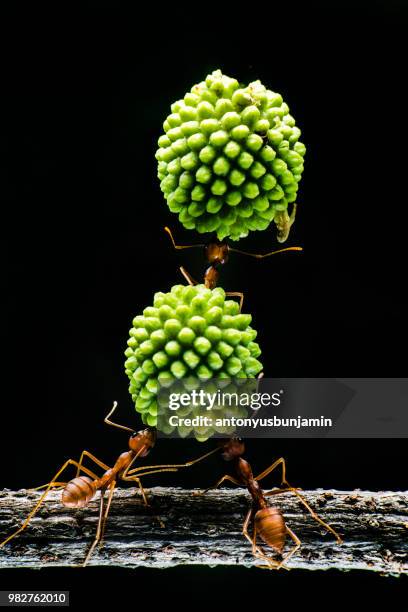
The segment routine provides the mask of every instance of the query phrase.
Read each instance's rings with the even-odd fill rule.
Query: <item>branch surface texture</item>
[[[192,490],[156,487],[149,490],[150,509],[145,507],[138,492],[133,489],[119,489],[115,491],[103,545],[95,550],[89,562],[92,566],[106,566],[167,568],[178,565],[241,565],[250,567],[261,563],[252,556],[250,543],[242,536],[242,524],[250,503],[250,497],[244,489],[222,489],[195,497]],[[301,492],[319,515],[342,535],[345,543],[341,546],[315,522],[291,492],[272,497],[270,503],[282,509],[287,524],[300,538],[302,545],[288,563],[288,567],[311,570],[339,569],[344,570],[363,569],[388,574],[408,573],[408,492],[387,492],[316,490]],[[84,509],[71,511],[60,504],[61,492],[52,491],[25,531],[0,549],[0,568],[36,568],[56,566],[64,567],[81,565],[94,538],[98,519],[99,496]],[[2,490],[0,494],[0,541],[22,523],[41,495],[37,492]]]

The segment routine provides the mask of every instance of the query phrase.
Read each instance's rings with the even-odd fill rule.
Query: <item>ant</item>
[[[306,508],[314,519],[328,531],[333,534],[339,545],[343,542],[338,533],[329,525],[323,521],[309,505],[297,489],[291,486],[286,479],[286,464],[284,458],[279,458],[261,473],[254,477],[251,466],[242,456],[246,450],[243,440],[239,438],[233,438],[221,443],[222,456],[225,461],[231,461],[235,470],[236,477],[227,474],[218,480],[215,485],[199,492],[195,492],[195,495],[202,495],[211,489],[217,488],[225,481],[229,481],[238,486],[246,486],[252,498],[252,505],[247,514],[243,524],[242,533],[252,546],[252,552],[255,557],[266,561],[267,565],[258,565],[264,569],[288,569],[285,564],[301,546],[301,542],[286,524],[280,508],[268,506],[266,498],[275,495],[291,491]],[[282,471],[282,488],[275,489],[265,492],[261,489],[259,482],[281,465]],[[267,555],[263,548],[257,542],[258,533],[264,543],[282,556],[287,534],[295,543],[291,550],[279,561]],[[253,530],[252,537],[249,533],[249,526],[252,520]]]
[[[190,466],[213,454],[217,449],[211,451],[194,460],[181,464],[169,464],[150,466],[144,466],[131,469],[137,459],[146,457],[155,444],[157,435],[155,429],[150,427],[137,432],[128,427],[112,422],[110,418],[116,410],[117,402],[114,402],[113,407],[104,420],[106,424],[132,433],[128,442],[129,450],[120,454],[113,466],[108,466],[86,450],[82,451],[79,462],[69,458],[58,471],[50,482],[46,484],[31,490],[35,491],[46,488],[44,492],[33,509],[20,527],[3,541],[0,545],[2,547],[24,530],[38,511],[51,489],[62,488],[61,503],[68,508],[85,508],[95,496],[99,489],[100,493],[99,518],[95,538],[84,561],[83,566],[87,564],[97,544],[102,542],[113,495],[118,479],[129,482],[136,482],[139,487],[145,507],[149,507],[145,491],[140,480],[142,476],[163,472],[176,471],[180,468]],[[68,482],[62,482],[58,480],[63,471],[70,465],[77,467],[76,476]],[[88,458],[105,471],[101,477],[83,465],[84,456]],[[108,490],[108,498],[105,506],[105,494]],[[159,519],[160,525],[164,527],[163,523]],[[80,475],[82,471],[86,476]]]
[[[252,507],[248,512],[243,525],[242,533],[251,544],[254,556],[267,561],[267,566],[263,565],[258,567],[273,569],[287,568],[285,564],[300,547],[301,541],[288,527],[280,510],[276,507],[268,507],[266,497],[290,491],[295,494],[314,519],[328,531],[333,534],[339,544],[343,542],[336,531],[322,520],[309,505],[297,489],[291,486],[286,479],[286,464],[284,458],[279,458],[259,475],[254,477],[251,466],[242,456],[245,451],[244,442],[238,438],[232,438],[222,443],[222,458],[233,463],[237,478],[225,474],[213,487],[195,494],[200,495],[214,488],[218,488],[223,482],[227,480],[238,486],[246,486],[252,498]],[[165,226],[165,230],[169,235],[175,249],[184,249],[198,247],[204,247],[207,261],[210,264],[204,275],[204,283],[206,287],[212,289],[216,287],[219,275],[218,267],[227,263],[230,251],[254,257],[260,259],[286,251],[302,251],[302,247],[289,247],[264,254],[253,254],[230,247],[226,242],[215,240],[207,244],[189,245],[177,245],[169,228]],[[284,488],[275,489],[264,493],[259,485],[259,481],[268,475],[280,465],[282,466],[282,484]],[[278,562],[266,554],[262,547],[257,544],[257,537],[258,533],[263,541],[281,555],[284,547],[287,534],[293,541],[295,546]],[[197,283],[184,268],[179,268],[189,284],[193,285]],[[235,296],[240,297],[240,311],[242,308],[244,294],[237,292],[226,292],[226,296]],[[248,528],[253,518],[253,533],[251,538]],[[261,373],[258,378],[263,378]]]
[[[233,252],[253,257],[258,259],[262,259],[270,256],[276,254],[289,251],[303,251],[302,247],[288,247],[263,254],[256,254],[240,250],[232,247],[225,241],[220,241],[215,239],[206,244],[182,245],[176,244],[171,231],[168,227],[163,228],[169,235],[173,245],[176,250],[180,250],[194,248],[204,248],[206,260],[209,265],[204,275],[204,283],[205,287],[212,289],[216,287],[218,282],[219,274],[218,268],[228,262],[230,252]],[[194,285],[198,284],[190,274],[182,267],[179,268],[184,277],[190,285]],[[240,312],[242,308],[244,296],[243,292],[226,292],[227,297],[240,297]]]

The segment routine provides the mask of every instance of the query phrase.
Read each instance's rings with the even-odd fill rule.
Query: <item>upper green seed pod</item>
[[[250,230],[264,230],[273,220],[278,228],[278,241],[283,242],[287,237],[294,218],[289,219],[288,205],[295,202],[302,173],[305,147],[299,140],[300,132],[281,95],[265,88],[260,81],[255,81],[246,86],[216,70],[202,82],[192,87],[191,92],[171,106],[171,113],[164,123],[164,134],[160,136],[156,155],[161,188],[171,211],[178,214],[180,222],[188,229],[193,229],[201,233],[215,231],[220,241],[226,237],[237,240],[248,235]],[[253,204],[255,198],[261,198],[263,210]]]

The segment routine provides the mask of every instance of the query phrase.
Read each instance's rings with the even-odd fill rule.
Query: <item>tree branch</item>
[[[144,507],[139,493],[131,489],[119,489],[115,491],[103,546],[95,551],[89,564],[96,566],[149,567],[166,568],[181,564],[196,565],[238,565],[252,566],[261,563],[252,557],[250,545],[241,533],[243,520],[250,503],[250,498],[246,491],[238,489],[223,489],[200,496],[193,496],[190,490],[157,487],[150,490],[151,509]],[[288,567],[312,570],[323,569],[364,569],[389,574],[408,573],[408,492],[322,491],[303,491],[307,500],[322,518],[342,534],[345,543],[341,546],[315,522],[293,494],[287,493],[273,497],[269,502],[281,508],[288,525],[300,538],[302,545],[288,563]],[[23,533],[0,549],[0,567],[29,567],[74,566],[82,563],[95,534],[98,517],[98,497],[85,509],[71,511],[60,504],[60,492],[51,492],[40,510]],[[24,490],[13,492],[6,490],[0,492],[0,541],[19,526],[33,507],[40,494]],[[157,514],[165,526],[161,528]]]

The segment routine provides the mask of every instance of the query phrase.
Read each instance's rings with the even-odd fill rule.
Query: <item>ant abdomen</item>
[[[257,511],[255,515],[255,524],[257,532],[265,543],[280,553],[281,553],[284,547],[286,536],[286,525],[281,511],[275,507],[266,507]]]
[[[86,506],[96,493],[97,489],[95,483],[91,478],[84,476],[79,476],[67,483],[62,493],[62,504],[67,507],[74,508],[81,508]]]

